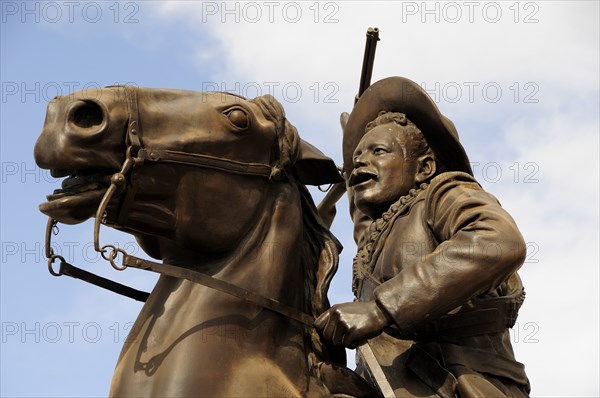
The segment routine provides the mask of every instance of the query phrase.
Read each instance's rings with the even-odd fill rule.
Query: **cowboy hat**
[[[395,112],[401,112],[421,130],[436,157],[439,172],[454,171],[460,171],[473,175],[469,160],[466,153],[459,140],[457,131],[453,123],[440,112],[436,105],[426,92],[416,83],[406,78],[396,76],[381,80],[373,84],[364,92],[355,105],[344,129],[343,142],[344,171],[348,176],[353,168],[353,153],[360,140],[365,134],[365,126],[377,117],[380,111]]]

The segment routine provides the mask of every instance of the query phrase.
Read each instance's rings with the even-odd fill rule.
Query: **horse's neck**
[[[159,281],[136,323],[141,329],[146,320],[151,320],[149,326],[164,342],[157,342],[156,351],[147,346],[148,351],[163,352],[170,341],[178,341],[181,337],[181,331],[198,330],[208,335],[216,330],[218,334],[229,333],[233,330],[237,337],[235,343],[240,351],[268,357],[277,363],[287,356],[300,354],[304,349],[304,330],[303,326],[259,305],[193,282],[162,277]],[[263,296],[281,302],[299,310],[306,310],[305,305],[304,275],[302,267],[302,211],[298,189],[290,184],[274,184],[272,194],[267,196],[263,209],[257,213],[256,223],[236,250],[218,258],[203,257],[191,262],[189,258],[180,259],[175,256],[163,259],[167,263],[183,266],[199,264],[198,271],[206,272],[214,277]],[[225,338],[214,341],[214,348],[221,345],[223,352],[230,353],[232,342]],[[291,343],[301,351],[289,352]],[[180,322],[177,328],[173,328],[173,322]],[[273,352],[273,345],[280,347]]]
[[[230,254],[229,259],[215,276],[221,279],[229,281],[239,286],[256,292],[266,297],[281,301],[294,306],[298,306],[302,297],[302,269],[301,265],[302,237],[302,213],[298,191],[290,184],[277,184],[272,187],[275,192],[270,196],[264,208],[259,214],[254,227],[247,235],[237,250]]]
[[[283,391],[306,391],[309,383],[306,330],[302,325],[279,314],[255,304],[193,282],[162,276],[132,329],[132,333],[121,354],[112,390],[115,395],[126,395],[130,388],[140,395],[191,395],[201,390],[208,396],[240,396],[259,387],[259,395],[271,395],[269,391],[260,390],[266,385],[275,385],[278,396]],[[302,212],[299,193],[293,185],[274,184],[273,191],[257,216],[256,223],[236,251],[218,259],[200,258],[213,276],[264,296],[302,310],[305,298],[302,262]],[[191,375],[184,383],[178,383],[168,370],[173,367]],[[184,266],[189,258],[178,258],[174,256],[163,260]],[[219,378],[206,370],[212,369],[215,363],[219,364]],[[242,390],[230,390],[235,387]]]
[[[241,241],[237,248],[228,253],[215,256],[198,255],[191,259],[189,253],[174,251],[173,255],[163,258],[164,262],[197,269],[208,274],[264,296],[280,301],[297,308],[301,308],[304,298],[303,289],[302,250],[302,213],[299,191],[291,184],[273,184],[263,204],[257,214],[254,226]],[[235,224],[235,219],[229,221]]]

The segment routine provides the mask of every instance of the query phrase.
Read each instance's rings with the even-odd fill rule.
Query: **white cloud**
[[[439,2],[429,4],[418,2],[336,2],[316,3],[274,2],[277,6],[268,7],[261,3],[175,2],[157,5],[161,14],[168,18],[183,17],[205,35],[213,37],[226,52],[225,67],[221,74],[226,79],[244,78],[277,80],[286,79],[321,79],[325,76],[334,76],[341,82],[355,82],[361,61],[366,26],[380,27],[382,39],[374,73],[383,76],[399,73],[419,79],[435,79],[449,81],[476,81],[484,77],[500,80],[526,77],[537,80],[552,81],[560,77],[559,84],[570,87],[593,89],[598,85],[596,48],[599,26],[594,19],[599,4],[586,2],[571,3],[565,8],[566,2],[531,2],[523,4],[484,2],[469,6],[454,1],[455,7]],[[457,20],[453,8],[462,16]],[[500,16],[496,17],[495,9],[500,10]]]

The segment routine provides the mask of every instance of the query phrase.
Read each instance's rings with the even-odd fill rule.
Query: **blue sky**
[[[366,27],[377,26],[382,31],[372,81],[393,75],[404,75],[424,85],[446,115],[454,121],[482,186],[495,195],[516,220],[528,244],[528,259],[521,272],[528,296],[512,336],[517,359],[525,363],[536,396],[598,396],[599,290],[598,286],[599,54],[598,2],[471,2],[340,2],[170,2],[39,2],[1,1],[1,82],[0,147],[2,171],[1,194],[1,361],[0,396],[15,397],[106,397],[112,372],[127,331],[142,305],[72,279],[50,277],[42,251],[46,219],[36,208],[60,182],[35,166],[32,147],[42,128],[48,99],[84,88],[128,83],[140,86],[201,90],[217,86],[249,97],[272,92],[302,136],[341,163],[341,135],[338,123],[339,112],[350,111],[358,84]],[[91,250],[92,223],[62,228],[56,245],[70,262],[142,289],[151,289],[155,277],[137,271],[115,272]],[[351,300],[350,269],[355,248],[345,202],[340,204],[333,230],[345,247],[329,298],[335,303]],[[136,252],[133,237],[103,229],[104,238]]]

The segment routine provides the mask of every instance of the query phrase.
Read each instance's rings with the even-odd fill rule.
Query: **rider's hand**
[[[377,305],[375,301],[357,302],[339,304],[335,305],[319,316],[315,322],[315,326],[324,338],[339,346],[343,345],[349,348],[355,348],[363,342],[370,338],[377,336],[388,326],[392,324],[392,319]]]

